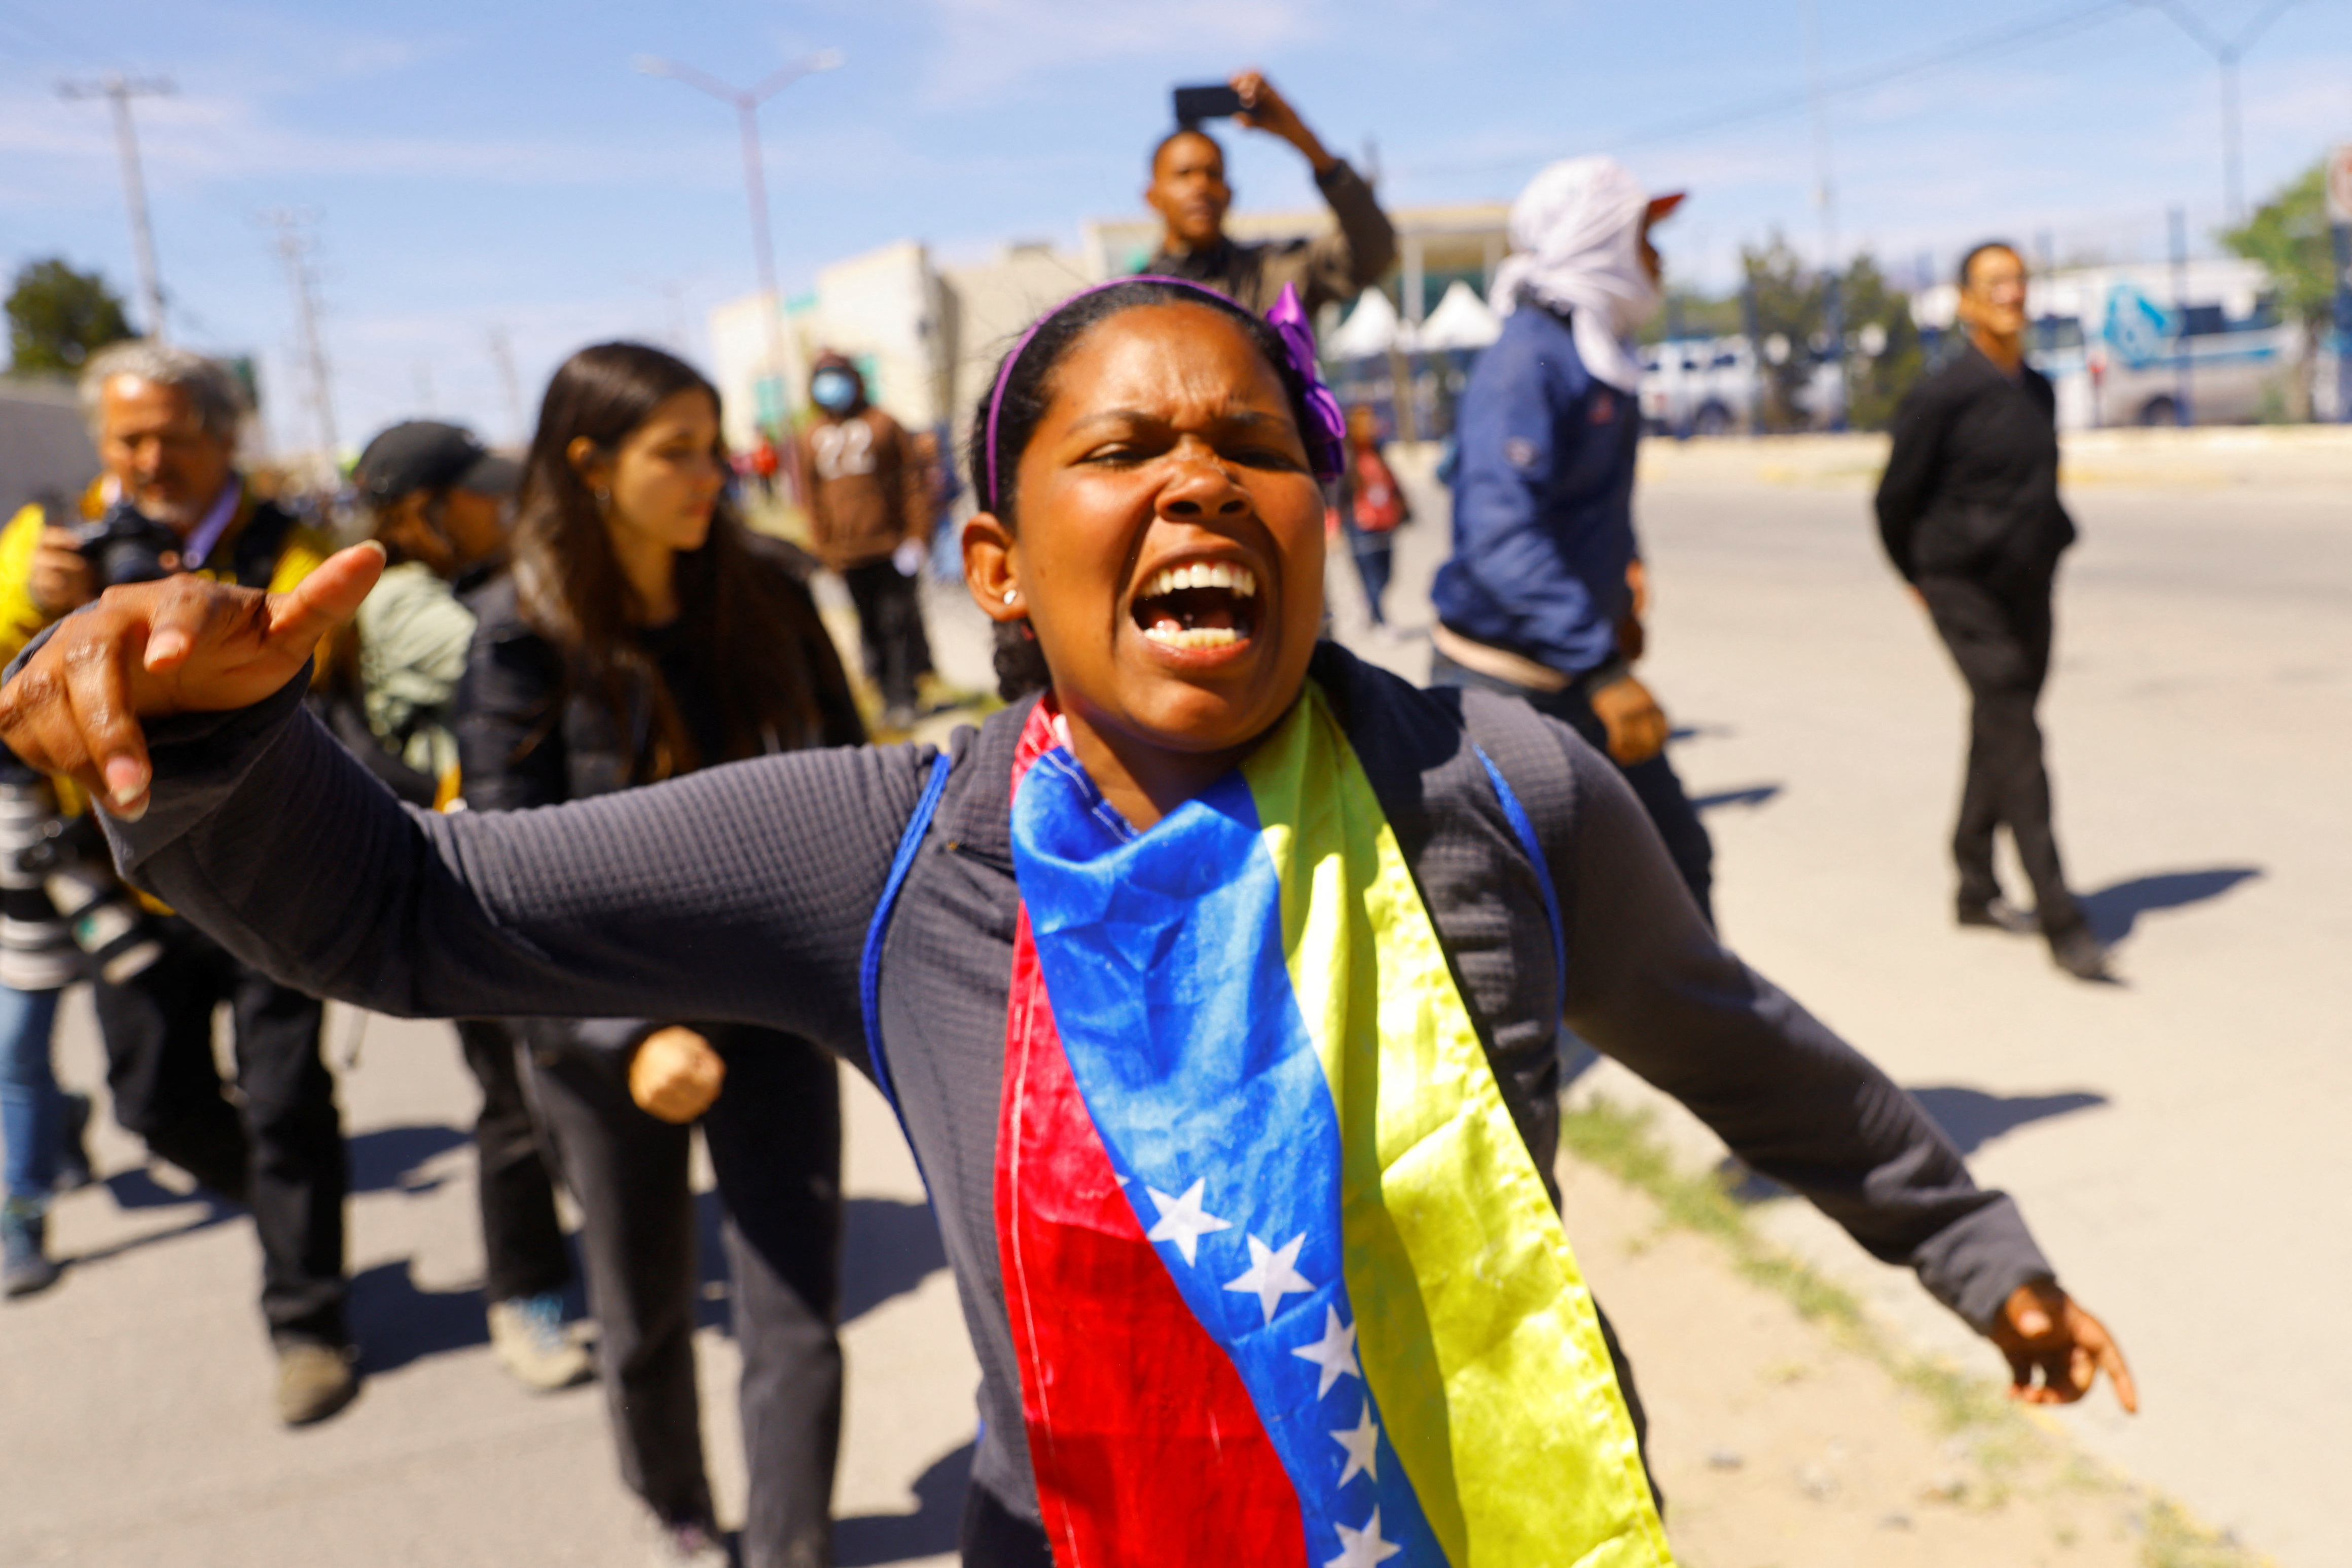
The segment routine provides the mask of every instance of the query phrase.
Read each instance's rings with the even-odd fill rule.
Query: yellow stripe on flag
[[[1363,1372],[1427,1518],[1454,1568],[1625,1568],[1672,1563],[1588,1289],[1456,988],[1434,925],[1370,785],[1321,693],[1311,685],[1300,705],[1244,766],[1281,883],[1286,967],[1339,1113],[1346,1268]]]

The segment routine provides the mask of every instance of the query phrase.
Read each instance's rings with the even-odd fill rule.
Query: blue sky
[[[1385,194],[1399,204],[1505,197],[1549,158],[1610,148],[1654,185],[1695,193],[1664,238],[1670,268],[1708,284],[1728,278],[1739,246],[1781,227],[1811,255],[1817,243],[1811,129],[1801,108],[1667,135],[1659,131],[1801,93],[1806,78],[1800,0],[829,0],[762,6],[730,0],[674,7],[510,5],[0,0],[0,267],[58,253],[133,293],[134,277],[106,111],[55,97],[56,78],[112,69],[172,76],[178,95],[138,105],[157,244],[180,337],[258,356],[274,431],[304,442],[289,289],[255,214],[273,206],[314,208],[339,419],[346,442],[419,411],[467,420],[499,441],[518,434],[488,346],[494,329],[510,339],[527,404],[565,352],[603,336],[671,337],[681,317],[693,352],[706,308],[752,286],[733,116],[682,86],[633,73],[633,56],[664,54],[743,83],[810,49],[840,47],[847,64],[788,89],[762,120],[785,287],[803,288],[823,262],[911,235],[950,256],[984,255],[1007,237],[1073,239],[1079,219],[1136,210],[1143,152],[1167,123],[1167,88],[1261,64],[1337,150],[1377,141]],[[2168,19],[2145,5],[1995,0],[1970,8],[1822,0],[1824,76],[1858,86],[1833,99],[1829,121],[1842,240],[1904,269],[1991,232],[2053,236],[2060,256],[2158,254],[2168,204],[2185,203],[2200,241],[2221,218],[2221,169],[2215,67]],[[2352,0],[2306,0],[2284,14],[2244,63],[2247,186],[2257,197],[2352,131]],[[1313,193],[1289,149],[1244,135],[1232,150],[1243,204],[1299,205]],[[2080,15],[2079,25],[1932,70],[1891,78],[1881,68],[2011,29]],[[2225,36],[2267,8],[2260,0],[2182,0]]]

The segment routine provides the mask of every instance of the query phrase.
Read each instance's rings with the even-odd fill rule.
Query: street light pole
[[[1836,373],[1838,407],[1832,413],[1831,428],[1846,429],[1848,393],[1846,374],[1843,291],[1831,151],[1822,61],[1822,35],[1818,0],[1804,0],[1803,15],[1815,171],[1815,198],[1821,226],[1823,324]]]
[[[140,273],[142,308],[148,337],[160,340],[164,337],[164,308],[130,101],[135,97],[169,95],[176,89],[168,78],[130,78],[117,72],[94,80],[58,82],[58,96],[70,101],[103,97],[110,101],[134,249],[134,258]]]
[[[675,79],[731,106],[737,110],[741,138],[747,193],[759,282],[766,299],[771,370],[780,378],[780,409],[789,406],[793,388],[802,379],[797,357],[784,329],[782,298],[776,275],[769,207],[758,128],[758,110],[768,99],[804,76],[838,68],[845,58],[839,49],[825,49],[788,63],[749,89],[738,89],[695,68],[652,56],[639,56],[632,64],[641,73]]]
[[[2207,26],[2181,0],[2137,0],[2164,13],[2216,60],[2220,75],[2225,185],[2225,216],[2231,225],[2245,222],[2242,164],[2242,142],[2239,67],[2245,53],[2297,0],[2275,0],[2254,16],[2234,37],[2225,39]]]

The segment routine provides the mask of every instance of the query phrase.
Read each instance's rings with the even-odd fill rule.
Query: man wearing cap
[[[346,1155],[332,1080],[321,1052],[322,1005],[246,964],[192,925],[153,905],[161,956],[133,976],[93,984],[116,1120],[223,1199],[250,1207],[263,1257],[262,1310],[277,1355],[277,1413],[293,1427],[322,1420],[346,1406],[359,1388],[346,1317],[345,1235]],[[191,572],[275,592],[291,588],[327,557],[328,541],[251,489],[235,465],[243,391],[224,366],[179,347],[133,340],[94,354],[80,380],[80,397],[105,472],[84,507],[89,518],[170,541],[146,555],[150,570]],[[10,639],[27,635],[98,596],[109,551],[86,550],[76,531],[31,515],[0,533],[0,626]],[[227,1094],[214,1062],[213,1016],[226,1003],[234,1021],[236,1096]]]
[[[1631,665],[1642,652],[1639,556],[1631,506],[1640,426],[1635,334],[1660,305],[1661,265],[1648,232],[1682,202],[1681,193],[1652,196],[1614,160],[1598,156],[1562,161],[1539,172],[1513,204],[1508,223],[1513,253],[1496,272],[1491,305],[1505,319],[1501,336],[1480,358],[1458,405],[1453,556],[1434,580],[1432,683],[1506,691],[1568,724],[1615,761],[1654,821],[1698,907],[1711,921],[1711,841],[1664,753],[1669,723]]]
[[[1154,151],[1145,199],[1164,224],[1161,245],[1141,271],[1207,284],[1259,315],[1273,305],[1286,285],[1295,286],[1310,319],[1324,303],[1349,301],[1386,272],[1398,253],[1395,232],[1367,183],[1344,160],[1330,153],[1280,93],[1256,71],[1243,71],[1231,79],[1243,107],[1236,122],[1287,141],[1304,156],[1338,223],[1337,232],[1318,238],[1264,244],[1237,244],[1224,235],[1224,218],[1233,200],[1221,144],[1195,125],[1182,126],[1161,141]]]
[[[367,444],[353,476],[389,565],[355,618],[357,686],[364,717],[357,727],[339,715],[336,727],[350,747],[378,752],[377,773],[415,803],[448,805],[457,795],[457,744],[450,721],[477,622],[459,596],[490,578],[504,563],[509,500],[520,486],[519,465],[487,450],[470,432],[439,422],[412,421],[391,426]],[[498,1019],[463,1019],[455,1023],[466,1061],[483,1094],[475,1129],[489,1335],[499,1362],[525,1385],[544,1391],[569,1386],[591,1375],[591,1357],[563,1326],[562,1292],[572,1272],[548,1166],[520,1081],[515,1034]]]
[[[368,730],[383,749],[427,783],[422,803],[429,805],[456,768],[456,746],[447,720],[475,623],[459,597],[495,572],[505,549],[508,505],[520,485],[519,465],[487,450],[469,432],[443,423],[414,421],[394,425],[376,436],[362,454],[353,478],[390,564],[357,615],[358,668]]]

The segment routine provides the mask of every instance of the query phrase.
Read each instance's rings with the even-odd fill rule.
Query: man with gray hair
[[[93,984],[117,1122],[217,1195],[251,1207],[265,1264],[261,1304],[278,1357],[277,1409],[289,1426],[322,1420],[347,1406],[359,1387],[346,1320],[344,1215],[346,1154],[331,1077],[321,1054],[322,1005],[252,967],[157,904],[149,911],[161,954],[135,973],[101,974]],[[278,592],[289,589],[331,553],[327,541],[247,485],[235,462],[243,390],[223,365],[183,349],[142,340],[112,346],[91,358],[79,389],[105,472],[70,523],[28,508],[0,532],[0,658],[10,657],[38,631],[120,581],[184,571]],[[232,1102],[214,1064],[213,1014],[226,1002],[233,1012],[238,1096]]]

